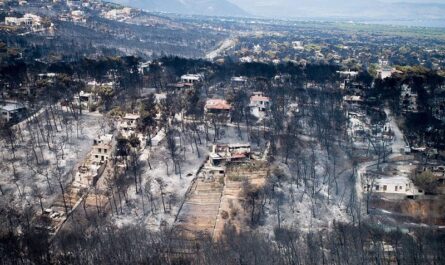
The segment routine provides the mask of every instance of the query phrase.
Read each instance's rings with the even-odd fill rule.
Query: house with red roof
[[[226,100],[222,99],[208,99],[206,102],[204,109],[207,117],[214,115],[222,117],[226,117],[230,120],[230,113],[232,109],[232,107]]]
[[[269,110],[270,112],[271,103],[270,98],[264,95],[263,92],[254,92],[250,99],[250,103],[249,105],[251,114],[259,119],[264,118],[266,115]]]

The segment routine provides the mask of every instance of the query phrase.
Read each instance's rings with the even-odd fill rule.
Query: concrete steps
[[[180,231],[181,234],[194,239],[198,234],[207,234],[212,235],[216,220],[216,217],[219,211],[220,201],[224,186],[216,181],[210,182],[199,180],[194,183],[194,184],[189,195],[182,208],[177,221],[177,227]]]

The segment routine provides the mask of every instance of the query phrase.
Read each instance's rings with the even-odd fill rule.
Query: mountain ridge
[[[357,0],[353,1],[345,0],[297,0],[264,1],[252,0],[229,0],[242,8],[248,12],[259,16],[270,17],[280,17],[295,18],[304,17],[308,18],[313,17],[333,17],[375,19],[437,19],[442,17],[445,12],[445,3],[431,2],[389,2],[379,1]]]

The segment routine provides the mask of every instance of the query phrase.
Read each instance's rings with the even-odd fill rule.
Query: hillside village
[[[142,241],[140,251],[156,245],[160,250],[146,255],[175,256],[167,263],[201,255],[214,255],[213,250],[228,251],[224,244],[233,240],[273,240],[280,250],[296,255],[313,251],[306,240],[318,240],[327,247],[321,251],[332,252],[338,236],[360,237],[360,245],[345,242],[343,251],[360,248],[349,263],[371,261],[376,252],[382,255],[374,264],[407,264],[415,258],[402,251],[402,244],[417,244],[431,232],[439,243],[445,224],[445,85],[443,40],[351,32],[340,29],[317,29],[313,32],[304,27],[270,24],[266,19],[256,34],[250,34],[243,18],[236,22],[215,19],[191,17],[183,20],[99,1],[21,1],[12,3],[4,0],[1,7],[4,20],[0,26],[0,148],[1,243],[35,236],[58,249],[56,259],[79,258],[78,263],[94,264],[92,256],[77,255],[85,249],[68,243],[80,233],[93,241],[77,241],[92,245],[110,231],[117,231],[109,238],[130,236]],[[155,56],[162,48],[148,45],[129,55],[121,52],[146,37],[135,40],[138,28],[155,26],[174,32],[190,28],[199,35],[200,45],[190,49],[193,38],[179,40],[186,48],[178,55],[199,55],[197,59],[169,55]],[[88,28],[99,31],[115,25],[114,32],[109,29],[110,40],[119,42],[120,28],[131,41],[112,51],[96,38],[82,54],[82,39],[77,43],[58,37],[60,41],[77,47],[65,54],[59,48],[51,51],[53,36],[72,27],[79,33]],[[428,253],[420,263],[433,259],[438,265],[444,259],[434,246],[425,244]],[[39,251],[38,264],[49,263],[47,254]],[[297,251],[290,242],[308,246]],[[150,236],[153,242],[147,243],[140,235]],[[24,44],[20,36],[33,36]],[[12,255],[5,264],[14,264]]]

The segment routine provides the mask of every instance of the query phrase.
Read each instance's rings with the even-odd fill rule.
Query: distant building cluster
[[[41,29],[43,27],[42,23],[42,19],[40,16],[28,13],[27,13],[22,16],[24,17],[5,17],[5,24],[9,26],[18,26],[31,28],[35,30]]]

